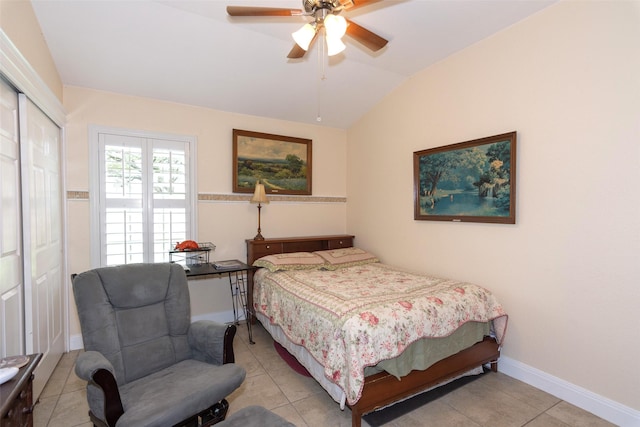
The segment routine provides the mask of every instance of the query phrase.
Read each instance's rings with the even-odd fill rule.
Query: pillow
[[[255,261],[254,260],[253,266],[266,268],[272,272],[283,270],[303,270],[316,269],[324,266],[325,260],[318,255],[308,252],[297,252],[293,253],[274,254],[262,257]]]
[[[353,247],[345,248],[313,252],[326,261],[324,268],[330,270],[335,270],[341,268],[368,264],[371,263],[379,262],[379,260],[376,256],[361,249]]]

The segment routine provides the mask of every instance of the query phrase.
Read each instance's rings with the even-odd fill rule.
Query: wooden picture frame
[[[312,140],[300,138],[234,129],[233,134],[233,192],[240,193],[253,193],[258,180],[264,184],[267,194],[306,195],[312,195]]]
[[[414,220],[421,220],[516,224],[516,131],[502,134],[440,147],[414,152],[413,158],[414,176]]]

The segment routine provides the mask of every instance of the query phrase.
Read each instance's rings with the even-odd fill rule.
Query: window
[[[92,262],[94,266],[101,266],[145,262],[169,262],[168,253],[177,242],[192,238],[196,235],[194,170],[195,160],[195,138],[153,134],[115,129],[91,128],[91,163],[92,177],[90,198],[92,207]]]

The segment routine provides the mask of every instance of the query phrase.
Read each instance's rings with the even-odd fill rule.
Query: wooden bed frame
[[[500,355],[499,345],[494,338],[487,337],[483,340],[458,353],[441,360],[423,371],[415,370],[400,380],[390,374],[383,372],[366,377],[361,399],[353,405],[348,405],[352,412],[352,427],[360,427],[362,416],[375,410],[410,397],[463,374],[481,365],[490,364],[492,371],[497,372],[498,366],[497,361]],[[247,262],[250,266],[258,258],[271,254],[334,249],[345,247],[352,247],[354,236],[349,235],[319,236],[282,238],[259,240],[247,240]],[[253,314],[253,276],[249,273],[248,288],[248,306]],[[251,314],[251,321],[255,323],[255,317]]]

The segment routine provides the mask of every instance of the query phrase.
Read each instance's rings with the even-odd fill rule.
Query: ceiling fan
[[[285,16],[311,16],[314,20],[292,34],[296,43],[289,53],[287,57],[293,59],[302,58],[323,29],[328,48],[327,52],[328,56],[332,56],[344,50],[345,46],[340,39],[345,33],[373,51],[377,51],[383,48],[389,41],[359,25],[339,15],[344,10],[352,10],[357,7],[361,7],[379,0],[302,0],[304,10],[298,9],[241,6],[228,6],[227,11],[230,16],[239,17],[257,16],[262,17]]]

